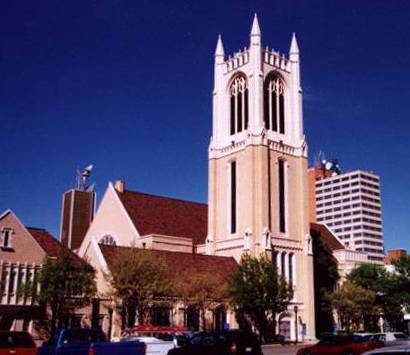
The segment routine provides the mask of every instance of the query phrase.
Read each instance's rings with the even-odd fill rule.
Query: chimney
[[[125,187],[125,182],[122,180],[118,180],[116,181],[114,186],[117,191],[122,193],[123,191],[124,193]]]

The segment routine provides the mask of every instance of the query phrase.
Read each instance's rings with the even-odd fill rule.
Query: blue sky
[[[45,0],[41,1],[1,1],[0,6],[0,166],[0,211],[12,208],[26,225],[45,227],[58,236],[62,192],[74,185],[76,168],[95,163],[94,179],[100,198],[109,180],[125,179],[129,189],[207,202],[207,150],[211,129],[211,97],[213,74],[213,56],[217,35],[221,33],[227,55],[248,44],[253,13],[258,12],[264,44],[287,54],[293,30],[297,33],[302,59],[302,82],[304,90],[304,121],[311,160],[321,150],[330,158],[338,158],[344,171],[359,168],[374,171],[381,175],[385,240],[387,248],[410,248],[408,233],[410,225],[410,174],[408,134],[410,130],[410,20],[410,2],[402,0],[322,1],[218,1]]]

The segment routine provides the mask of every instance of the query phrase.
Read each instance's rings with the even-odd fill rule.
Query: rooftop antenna
[[[324,152],[320,150],[319,152],[315,154],[314,158],[314,162],[313,163],[315,168],[321,168],[322,164],[323,161],[326,160]]]
[[[89,192],[94,190],[94,184],[88,186],[88,179],[90,178],[92,170],[93,170],[93,164],[90,164],[81,171],[80,169],[77,169],[76,184],[76,188],[81,191],[87,191]]]

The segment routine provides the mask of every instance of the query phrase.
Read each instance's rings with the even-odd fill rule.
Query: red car
[[[27,332],[9,331],[2,331],[0,334],[0,355],[37,355],[37,349],[31,337]]]
[[[297,355],[323,355],[327,354],[342,355],[358,355],[370,350],[371,350],[385,346],[382,342],[378,341],[371,335],[354,335],[350,336],[326,336],[315,345],[303,348],[298,351]]]

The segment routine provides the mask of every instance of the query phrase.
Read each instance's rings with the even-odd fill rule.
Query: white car
[[[180,347],[182,345],[186,342],[186,337],[178,335],[172,335],[168,334],[164,339],[160,339],[153,336],[136,335],[123,338],[121,341],[128,341],[139,340],[147,345],[146,355],[167,355],[169,350]]]
[[[149,336],[131,336],[120,340],[123,341],[133,341],[138,340],[145,343],[147,346],[146,351],[146,355],[167,355],[169,350],[177,346],[176,340],[172,341],[168,341],[159,339],[155,337]]]
[[[409,337],[405,334],[401,332],[387,332],[383,333],[380,333],[374,334],[375,338],[376,338],[381,341],[384,342],[385,346],[389,347],[394,346],[409,346],[410,348],[410,341]]]

